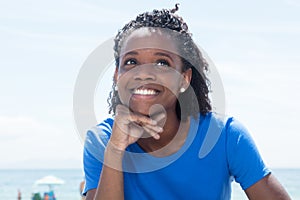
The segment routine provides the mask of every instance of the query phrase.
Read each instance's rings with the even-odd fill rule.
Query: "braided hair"
[[[180,94],[177,101],[176,110],[178,119],[185,121],[189,115],[197,117],[199,110],[201,114],[207,114],[211,109],[211,104],[209,98],[209,92],[210,82],[205,74],[208,70],[208,64],[202,55],[199,49],[192,39],[192,34],[189,32],[188,27],[181,17],[175,14],[178,9],[178,4],[176,4],[174,9],[169,10],[165,9],[159,10],[154,10],[151,12],[146,12],[138,15],[135,20],[133,20],[126,24],[123,28],[119,30],[115,38],[114,51],[115,62],[117,67],[119,66],[120,52],[122,44],[125,40],[133,31],[143,27],[156,28],[154,27],[170,30],[177,33],[176,36],[180,38],[175,39],[183,65],[183,71],[190,69],[192,70],[192,76],[190,84],[186,91]],[[114,115],[116,110],[116,106],[121,103],[118,93],[115,88],[117,83],[113,81],[112,89],[107,100],[109,104],[109,113]],[[185,102],[180,104],[179,102]]]

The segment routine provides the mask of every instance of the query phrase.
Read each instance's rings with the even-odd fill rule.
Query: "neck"
[[[140,138],[137,142],[144,151],[152,154],[158,157],[161,157],[170,155],[178,151],[184,143],[188,132],[189,126],[189,119],[185,122],[180,121],[177,117],[176,112],[172,112],[174,113],[167,113],[167,116],[166,121],[163,127],[164,131],[160,134],[160,138],[161,139],[157,140],[152,137],[144,138]]]

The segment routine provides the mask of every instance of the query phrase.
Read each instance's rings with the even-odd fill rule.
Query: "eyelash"
[[[167,61],[163,59],[161,59],[157,61],[156,64],[156,65],[161,66],[168,66],[169,68],[170,64],[168,61]],[[134,59],[128,59],[127,60],[126,59],[124,63],[125,67],[127,65],[136,65],[137,63],[138,62]]]
[[[163,59],[159,60],[157,62],[158,67],[159,66],[163,66],[170,67],[170,63],[167,61]]]
[[[128,65],[136,65],[137,63],[135,59],[129,59],[125,60],[124,64],[125,66]]]

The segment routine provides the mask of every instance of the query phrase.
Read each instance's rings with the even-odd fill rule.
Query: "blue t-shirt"
[[[235,179],[241,186],[245,190],[271,172],[265,165],[253,141],[245,127],[239,122],[233,118],[227,118],[219,116],[213,113],[209,113],[206,115],[200,115],[196,119],[191,117],[189,132],[185,142],[181,148],[175,153],[166,157],[155,157],[143,151],[137,143],[129,145],[123,158],[124,188],[125,199],[135,200],[154,199],[205,199],[209,200],[218,199],[230,199],[231,193],[231,182]],[[84,190],[84,194],[89,190],[97,188],[102,167],[103,158],[105,147],[110,137],[113,123],[113,119],[109,118],[87,133],[84,148],[84,167],[86,183]]]

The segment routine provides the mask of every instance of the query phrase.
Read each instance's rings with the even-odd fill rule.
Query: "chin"
[[[149,113],[150,107],[144,106],[130,106],[130,109],[133,113],[137,113],[142,115],[149,116]]]

